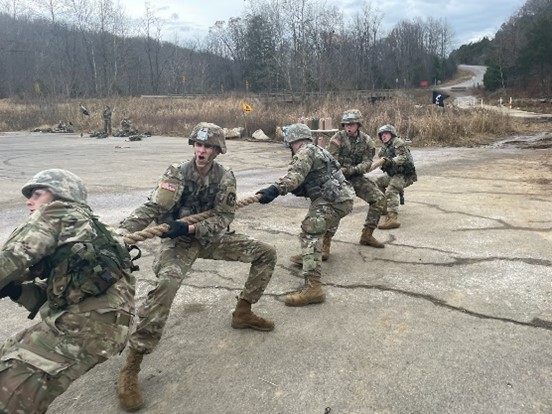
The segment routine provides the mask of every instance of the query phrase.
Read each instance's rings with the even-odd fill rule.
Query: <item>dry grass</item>
[[[462,110],[449,106],[441,108],[428,104],[429,97],[427,91],[419,96],[405,95],[373,104],[364,98],[328,97],[304,103],[264,103],[254,98],[245,98],[254,111],[244,115],[240,109],[243,98],[235,96],[221,97],[169,98],[123,98],[87,100],[84,104],[90,112],[90,117],[80,114],[79,101],[66,101],[46,100],[27,102],[0,99],[0,131],[19,131],[55,125],[60,119],[72,121],[77,131],[82,131],[86,134],[104,127],[101,114],[105,105],[110,105],[113,111],[113,125],[115,130],[123,117],[129,117],[140,131],[149,131],[155,135],[187,136],[195,124],[201,121],[212,122],[227,128],[246,127],[248,135],[260,128],[268,135],[274,137],[276,127],[297,122],[301,117],[314,118],[331,117],[335,128],[339,125],[340,116],[345,109],[359,108],[365,116],[364,130],[374,137],[379,126],[389,123],[395,125],[401,136],[411,139],[414,146],[467,146],[490,142],[505,136],[526,131],[527,121],[517,122],[502,114],[477,108],[470,110]]]

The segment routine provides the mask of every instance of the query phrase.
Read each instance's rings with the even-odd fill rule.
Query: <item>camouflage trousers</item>
[[[70,313],[57,313],[55,317],[47,318],[7,340],[0,348],[0,413],[23,413],[27,414],[44,413],[55,398],[64,392],[71,383],[95,366],[122,351],[128,339],[130,316],[126,318],[126,325],[115,324],[116,312],[101,315],[92,311],[80,314]],[[113,322],[106,322],[109,316],[113,316]]]
[[[366,217],[364,225],[366,227],[374,229],[377,227],[380,217],[385,206],[385,198],[384,194],[373,179],[362,175],[358,175],[347,178],[353,187],[357,196],[369,204],[369,208]],[[329,232],[332,236],[336,231],[330,232]]]
[[[107,134],[112,134],[112,125],[110,117],[109,119],[104,119],[104,132]]]
[[[349,200],[337,203],[331,203],[322,198],[318,198],[311,203],[307,215],[303,221],[301,227],[302,231],[299,237],[301,244],[303,263],[302,271],[305,278],[307,278],[311,275],[317,276],[321,276],[322,248],[322,237],[331,229],[337,229],[340,220],[352,211],[353,205],[353,200]]]
[[[277,260],[276,250],[273,246],[259,241],[251,237],[239,234],[226,233],[222,238],[206,248],[200,245],[198,241],[187,242],[177,239],[172,240],[166,239],[159,253],[154,262],[153,269],[157,277],[157,283],[154,289],[148,292],[145,303],[138,310],[139,321],[135,332],[130,336],[130,347],[141,353],[151,353],[159,341],[168,318],[172,303],[183,280],[197,258],[251,263],[249,274],[244,287],[238,297],[254,304],[260,299],[270,280]]]
[[[403,192],[403,189],[409,186],[415,182],[414,178],[410,176],[405,176],[401,174],[397,174],[392,176],[385,174],[376,178],[376,182],[381,191],[384,192],[388,212],[397,213],[398,215],[399,205],[399,194]]]

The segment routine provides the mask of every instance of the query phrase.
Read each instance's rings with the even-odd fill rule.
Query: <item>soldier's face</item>
[[[211,163],[215,158],[218,154],[218,148],[212,146],[208,144],[204,144],[199,142],[195,142],[194,147],[195,163],[198,168],[205,167]]]
[[[293,155],[296,154],[300,147],[308,141],[302,140],[298,140],[300,141],[295,141],[290,143],[289,145]]]
[[[356,136],[359,127],[360,126],[356,123],[352,124],[346,124],[344,125],[344,129],[348,137]]]
[[[389,132],[385,132],[381,133],[381,139],[383,143],[387,143],[392,137],[392,134]]]
[[[54,195],[50,191],[45,188],[35,188],[32,193],[28,200],[26,201],[26,205],[29,209],[30,213],[31,214],[42,205],[52,202],[54,199]]]

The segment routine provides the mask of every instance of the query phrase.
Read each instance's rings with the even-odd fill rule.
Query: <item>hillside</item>
[[[465,45],[452,52],[450,58],[454,61],[460,63],[484,65],[489,66],[484,81],[485,90],[492,92],[501,89],[515,91],[517,95],[536,98],[552,98],[552,0],[528,0],[522,8],[507,21],[501,27],[492,40],[485,38],[478,42]]]

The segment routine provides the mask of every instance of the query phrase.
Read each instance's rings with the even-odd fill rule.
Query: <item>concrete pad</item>
[[[358,245],[367,205],[357,198],[353,212],[344,218],[333,242],[330,259],[322,265],[328,301],[303,308],[288,308],[281,303],[284,296],[302,285],[301,272],[287,258],[300,250],[297,237],[308,203],[289,194],[268,205],[253,204],[238,210],[232,229],[276,245],[280,258],[266,294],[254,308],[260,314],[276,321],[276,331],[268,333],[231,329],[230,315],[249,268],[245,264],[198,260],[177,295],[165,333],[156,351],[145,358],[140,377],[147,404],[142,413],[315,413],[446,413],[552,413],[552,318],[550,285],[552,276],[551,149],[520,149],[515,147],[445,148],[413,149],[419,180],[405,191],[406,204],[400,209],[401,228],[373,233],[387,244],[383,250]],[[90,204],[105,221],[115,225],[143,201],[169,163],[192,158],[192,150],[185,138],[151,137],[139,142],[126,142],[123,138],[91,139],[69,134],[5,133],[0,135],[0,210],[0,240],[4,241],[27,214],[20,188],[34,173],[47,168],[67,168],[81,176],[90,189]],[[234,170],[238,183],[238,199],[250,196],[284,173],[291,152],[277,143],[228,141],[228,153],[217,159]],[[125,353],[89,371],[52,404],[48,412],[60,414],[120,413],[114,388]],[[0,328],[0,341],[33,322],[26,320],[26,312],[6,299],[0,301],[3,322]],[[137,301],[141,302],[156,280],[150,268],[158,242],[153,240],[141,244],[143,251],[138,278]]]

